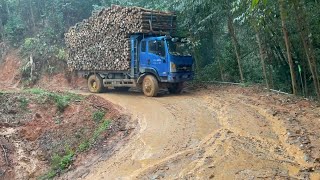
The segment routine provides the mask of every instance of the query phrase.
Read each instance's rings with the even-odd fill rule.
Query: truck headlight
[[[172,72],[177,72],[176,64],[172,62],[170,62],[171,73]]]

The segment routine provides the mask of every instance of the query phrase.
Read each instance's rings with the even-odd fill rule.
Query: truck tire
[[[101,77],[99,77],[101,76],[97,74],[93,74],[89,76],[88,81],[88,88],[90,92],[95,93],[101,93],[104,89],[103,85],[103,81]]]
[[[142,87],[143,91],[145,95],[145,96],[150,97],[156,97],[158,93],[159,89],[159,85],[157,79],[152,75],[148,75],[144,77]]]
[[[183,88],[183,83],[174,83],[176,84],[172,84],[168,87],[168,91],[172,94],[180,94],[182,92]]]

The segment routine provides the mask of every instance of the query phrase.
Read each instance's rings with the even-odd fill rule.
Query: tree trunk
[[[236,56],[238,64],[239,72],[241,80],[241,82],[244,82],[244,78],[242,69],[241,62],[240,50],[239,46],[235,32],[233,21],[231,16],[229,14],[228,19],[228,29],[231,36],[232,41],[233,43],[234,49]]]
[[[10,9],[8,4],[10,3],[8,2],[6,2],[6,8],[8,16],[12,15],[11,14]]]
[[[216,41],[215,36],[213,32],[212,37],[213,53],[213,57],[216,57],[216,59],[218,62],[218,63],[220,74],[221,81],[224,81],[223,70],[222,64],[221,63],[220,58],[218,54],[218,50],[217,50],[215,41],[215,39]]]
[[[0,42],[4,41],[4,29],[1,17],[0,19]]]
[[[35,23],[34,12],[32,2],[32,0],[29,0],[29,6],[31,18],[32,24],[32,32],[35,32],[36,24]]]
[[[274,89],[273,73],[273,68],[272,64],[269,68],[269,74],[270,88],[273,89]]]
[[[266,86],[269,91],[270,87],[269,84],[266,70],[267,68],[266,69],[265,56],[265,51],[264,44],[263,46],[260,38],[260,35],[257,29],[256,34],[257,41],[259,48],[260,56],[262,67],[264,77]]]
[[[308,92],[309,94],[308,90],[307,75],[306,71],[307,67],[306,66],[308,65],[304,64],[303,67],[303,72],[304,86],[305,90],[304,88],[305,96],[306,97],[308,97]]]
[[[291,78],[292,90],[294,95],[296,95],[298,94],[297,89],[296,76],[294,70],[294,64],[292,58],[291,52],[290,43],[289,37],[286,25],[286,17],[284,5],[284,0],[279,0],[279,5],[281,17],[282,25],[282,29],[284,37],[286,49],[287,49],[287,56],[290,69]]]
[[[296,0],[295,0],[293,4],[294,4],[296,20],[299,31],[300,36],[305,53],[308,63],[312,76],[315,89],[317,96],[318,99],[320,99],[320,90],[319,79],[317,70],[317,66],[314,53],[314,49],[309,37],[307,36],[310,34],[308,28],[305,17],[305,13],[302,8],[304,7],[299,7],[298,1]]]

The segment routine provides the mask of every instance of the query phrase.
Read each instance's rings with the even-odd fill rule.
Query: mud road
[[[90,168],[90,173],[83,179],[201,179],[304,179],[320,179],[319,162],[320,146],[319,137],[320,107],[309,101],[300,99],[296,100],[290,96],[285,96],[262,92],[253,88],[225,87],[213,87],[208,89],[196,90],[191,90],[178,96],[165,94],[158,98],[146,98],[140,93],[107,93],[100,96],[126,109],[138,123],[135,134],[130,141],[126,144],[108,160],[100,162]]]

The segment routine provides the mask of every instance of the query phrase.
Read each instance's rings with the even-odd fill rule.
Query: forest
[[[0,48],[5,45],[14,49],[18,49],[25,62],[21,71],[26,81],[35,81],[40,73],[30,77],[30,66],[27,61],[31,58],[36,62],[38,70],[42,73],[54,73],[63,69],[67,56],[64,41],[64,35],[70,27],[90,16],[93,11],[98,11],[102,8],[114,4],[125,6],[138,6],[158,10],[174,11],[178,16],[178,30],[177,35],[190,38],[192,42],[192,54],[196,61],[195,67],[196,77],[196,82],[211,82],[215,81],[230,82],[239,82],[245,85],[256,84],[261,84],[269,89],[274,89],[300,96],[320,98],[319,70],[320,46],[320,0],[232,0],[228,1],[216,0],[163,0],[159,1],[153,0],[0,0]]]

